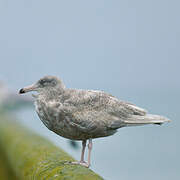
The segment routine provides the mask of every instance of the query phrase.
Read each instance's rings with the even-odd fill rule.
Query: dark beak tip
[[[23,88],[19,90],[19,94],[21,94],[25,93],[24,89]]]

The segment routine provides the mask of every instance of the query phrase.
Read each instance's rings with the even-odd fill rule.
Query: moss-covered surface
[[[3,151],[2,150],[0,146],[0,179],[5,180],[18,180],[15,176],[15,175],[10,167]]]
[[[40,136],[33,133],[31,131],[15,122],[15,120],[9,117],[1,116],[0,119],[0,145],[6,157],[8,164],[13,171],[16,175],[18,179],[27,180],[25,179],[38,180],[82,180],[98,180],[102,179],[102,178],[89,169],[78,165],[71,165],[66,162],[71,161],[75,160],[65,152]]]

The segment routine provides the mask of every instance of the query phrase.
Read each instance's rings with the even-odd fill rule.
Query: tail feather
[[[125,124],[125,126],[136,126],[150,124],[156,124],[160,125],[166,122],[170,122],[171,121],[167,118],[162,116],[157,115],[147,114],[144,116],[139,116],[135,115],[131,116],[132,117],[128,119],[123,121]]]

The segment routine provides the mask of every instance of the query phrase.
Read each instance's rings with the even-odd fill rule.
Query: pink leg
[[[86,144],[86,140],[82,141],[82,149],[81,156],[81,160],[77,162],[71,162],[71,164],[78,164],[88,168],[90,165],[91,152],[92,148],[92,139],[89,139],[88,148],[88,162],[85,162],[84,160],[84,156]]]
[[[82,147],[81,158],[80,162],[84,162],[84,156],[86,144],[86,140],[83,140],[82,143]]]
[[[89,139],[88,150],[88,161],[87,164],[89,168],[90,165],[91,154],[92,148],[92,139]]]

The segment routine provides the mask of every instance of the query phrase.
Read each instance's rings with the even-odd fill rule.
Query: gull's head
[[[58,78],[54,76],[46,76],[42,78],[36,82],[36,83],[29,86],[25,87],[21,89],[20,90],[19,92],[20,94],[32,91],[36,91],[40,93],[43,92],[47,91],[49,92],[53,90],[57,90],[60,91],[64,89],[65,87],[62,81]]]

